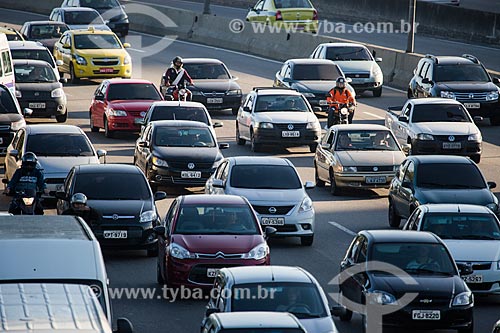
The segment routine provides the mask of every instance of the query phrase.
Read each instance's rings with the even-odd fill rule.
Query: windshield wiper
[[[421,268],[414,268],[412,269],[405,269],[405,271],[413,273],[423,273],[434,274],[438,274],[450,276],[453,274],[449,272],[437,271],[429,269]]]

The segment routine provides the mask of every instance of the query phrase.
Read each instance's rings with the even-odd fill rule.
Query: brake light
[[[311,19],[315,20],[318,20],[318,14],[316,10],[314,10],[313,14],[313,18]]]
[[[278,10],[275,15],[275,19],[278,21],[279,20],[283,20],[282,16],[281,11]]]

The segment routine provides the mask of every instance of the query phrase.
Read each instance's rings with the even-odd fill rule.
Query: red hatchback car
[[[90,107],[89,113],[91,132],[98,132],[100,128],[104,128],[106,137],[113,137],[114,133],[118,131],[140,131],[143,118],[149,108],[153,102],[164,100],[155,85],[149,81],[137,79],[110,79],[103,81],[95,91]]]
[[[211,288],[216,274],[220,268],[227,267],[261,265],[270,265],[270,251],[265,239],[277,230],[268,226],[264,234],[261,228],[259,222],[248,201],[244,197],[229,195],[188,195],[177,197],[172,203],[165,219],[164,225],[155,228],[158,238],[159,251],[157,265],[157,281],[161,284],[166,284],[170,287],[178,287],[182,285],[192,287]]]

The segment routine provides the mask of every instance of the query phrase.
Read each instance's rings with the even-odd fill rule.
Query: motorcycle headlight
[[[167,248],[171,256],[178,259],[192,259],[196,257],[194,254],[192,254],[187,250],[183,247],[175,243],[173,243]]]
[[[455,93],[448,91],[441,91],[440,96],[443,98],[456,99]]]
[[[305,212],[309,211],[313,209],[313,204],[312,200],[308,197],[305,197],[302,202],[299,209],[299,213]]]
[[[491,204],[487,204],[486,207],[489,208],[492,212],[496,213],[498,209],[498,204],[494,203],[489,203]]]
[[[391,294],[383,291],[374,291],[367,294],[367,299],[371,304],[390,305],[396,305],[397,301],[395,297]]]
[[[306,92],[302,94],[304,95],[303,96],[307,98],[314,98],[315,96],[315,94],[314,93]]]
[[[274,127],[272,123],[264,122],[260,123],[258,123],[258,127],[264,129],[273,129]]]
[[[497,91],[490,91],[492,92],[487,93],[486,97],[486,101],[489,101],[498,100],[499,96],[499,92]]]
[[[122,110],[115,110],[111,108],[108,108],[107,110],[107,114],[111,116],[120,117],[126,117],[127,115],[126,111]]]
[[[146,211],[142,213],[141,212],[140,219],[140,223],[141,223],[152,222],[150,221],[156,220],[157,216],[155,211],[151,210],[150,211]]]
[[[127,55],[124,57],[123,64],[126,65],[131,63],[131,59],[130,55]]]
[[[12,131],[16,131],[20,129],[25,127],[26,125],[26,124],[24,119],[21,119],[21,120],[14,122],[11,123],[11,129]]]
[[[452,306],[464,306],[469,305],[473,303],[473,296],[472,292],[468,291],[460,293],[456,296],[455,297],[453,301]]]
[[[15,97],[18,98],[22,98],[22,93],[21,91],[16,89],[15,92]]]
[[[424,133],[420,133],[417,135],[417,139],[423,141],[430,141],[434,140],[434,137],[430,134]]]
[[[306,128],[307,129],[320,129],[321,127],[320,128],[320,123],[318,121],[314,121],[312,122],[308,122]]]
[[[476,134],[469,135],[468,137],[468,141],[478,141],[478,142],[482,141],[482,137],[480,133],[476,133]]]
[[[237,89],[235,90],[231,90],[227,91],[227,95],[242,95],[242,93],[241,89]]]
[[[53,98],[59,98],[64,96],[64,92],[62,88],[57,88],[53,90],[52,89],[51,96]]]
[[[74,59],[76,60],[77,64],[82,65],[87,65],[87,62],[85,58],[79,55],[75,54],[74,56],[73,54]]]
[[[25,206],[30,206],[32,205],[34,201],[34,197],[24,197],[26,198],[22,198],[23,202]]]
[[[353,166],[343,166],[342,169],[343,172],[357,172],[357,167]]]
[[[244,259],[249,259],[260,260],[265,258],[269,253],[269,248],[267,244],[265,243],[261,243],[252,249],[252,250],[245,254],[243,256]]]
[[[187,93],[186,89],[180,89],[179,91],[179,95],[183,96],[184,95]]]
[[[152,161],[153,164],[160,167],[169,167],[168,163],[166,161],[159,158],[155,156],[153,156]]]

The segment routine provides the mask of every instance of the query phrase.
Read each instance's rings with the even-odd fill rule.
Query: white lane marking
[[[388,89],[391,90],[401,93],[406,93],[406,91],[399,89],[384,85],[383,87]]]
[[[130,48],[127,49],[129,50],[137,52],[143,53],[147,52],[146,51],[138,49]]]
[[[352,236],[356,236],[358,234],[340,224],[332,221],[329,221],[328,223],[333,226],[339,229]]]
[[[368,112],[364,111],[363,113],[371,116],[378,119],[384,119],[386,118],[381,116]]]

